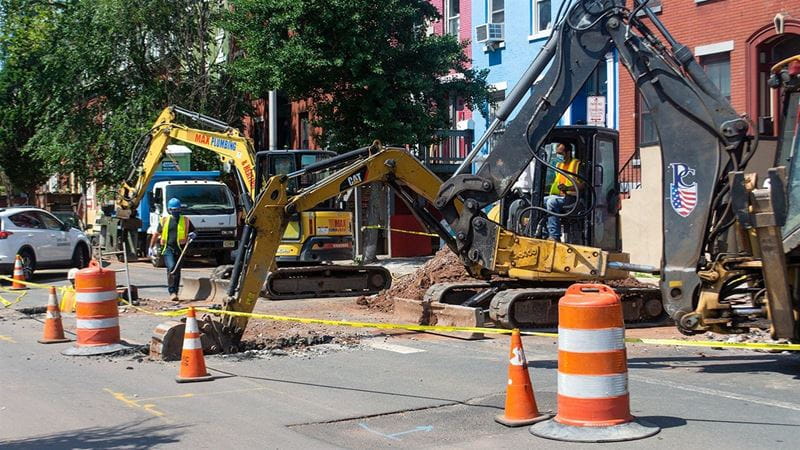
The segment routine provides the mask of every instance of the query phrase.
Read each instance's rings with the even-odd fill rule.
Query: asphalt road
[[[494,422],[493,417],[502,411],[507,367],[507,337],[470,341],[410,333],[374,336],[352,347],[325,345],[283,356],[249,357],[242,355],[206,357],[215,381],[180,385],[175,382],[177,363],[154,362],[135,354],[110,357],[66,357],[59,353],[73,344],[38,345],[42,316],[25,316],[14,309],[24,304],[43,304],[44,292],[32,289],[19,304],[0,310],[0,447],[5,448],[326,448],[469,448],[576,447],[531,436],[526,428],[509,429]],[[660,434],[645,440],[614,445],[641,448],[797,448],[800,431],[800,359],[797,355],[629,345],[631,407],[635,415],[663,428]],[[526,352],[539,406],[542,411],[555,409],[556,345],[552,339],[524,338]],[[145,343],[157,318],[126,314],[121,321],[125,340]],[[133,281],[146,293],[163,293],[164,272],[141,265],[132,270]],[[42,273],[36,281],[50,282],[61,278]],[[65,328],[74,329],[74,317],[65,313]]]

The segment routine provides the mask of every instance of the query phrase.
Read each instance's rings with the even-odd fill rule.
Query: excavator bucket
[[[396,298],[394,304],[394,312],[395,320],[402,323],[414,323],[422,325],[456,326],[461,327],[484,327],[484,319],[480,309],[475,308],[429,301],[401,298]],[[452,331],[433,332],[433,333],[467,340],[482,339],[486,336],[482,333]]]
[[[211,277],[182,277],[182,285],[179,294],[180,298],[185,301],[209,301],[215,303],[222,303],[227,293],[228,287],[230,283],[229,280],[224,280]]]

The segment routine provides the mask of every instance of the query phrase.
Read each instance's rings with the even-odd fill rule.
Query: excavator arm
[[[250,205],[255,195],[255,171],[254,152],[251,142],[237,130],[216,119],[175,106],[170,106],[163,110],[146,136],[143,145],[138,148],[133,157],[133,167],[127,179],[118,190],[117,201],[117,215],[121,218],[129,217],[131,212],[139,203],[160,162],[166,154],[167,145],[176,142],[183,142],[207,149],[217,154],[222,162],[232,164],[237,171],[241,189],[245,196],[246,208]],[[189,118],[217,131],[192,128],[177,122],[178,115]]]

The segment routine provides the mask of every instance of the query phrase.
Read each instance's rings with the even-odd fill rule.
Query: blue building
[[[563,0],[472,0],[472,57],[474,70],[489,69],[488,82],[495,88],[494,99],[499,104],[516,84],[549,37],[555,17]],[[614,128],[618,127],[618,67],[616,54],[612,52],[607,55],[605,65],[601,65],[561,119],[561,125],[593,124]],[[493,119],[493,107],[486,111],[475,111],[473,116],[476,139],[482,135]],[[589,101],[593,106],[590,115]],[[605,106],[602,114],[603,102]]]

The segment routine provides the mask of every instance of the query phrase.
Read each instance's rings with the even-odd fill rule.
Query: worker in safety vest
[[[194,228],[187,216],[181,215],[181,202],[176,198],[171,198],[167,203],[168,215],[161,218],[157,231],[152,237],[150,244],[149,256],[153,257],[157,256],[158,251],[155,244],[160,241],[160,249],[167,271],[168,292],[172,301],[179,301],[178,294],[180,282],[180,267],[176,268],[177,262],[188,241],[196,238]]]
[[[556,214],[563,214],[566,206],[574,204],[577,200],[576,196],[579,189],[583,187],[583,183],[575,176],[570,177],[556,171],[556,175],[550,189],[549,195],[545,197],[544,202],[547,210]],[[571,152],[564,143],[558,143],[556,150],[556,167],[565,172],[572,174],[577,175],[580,168],[580,160],[573,158]],[[548,239],[557,241],[561,239],[561,217],[552,214],[548,216],[547,225]],[[574,184],[574,181],[578,183],[577,188]]]

